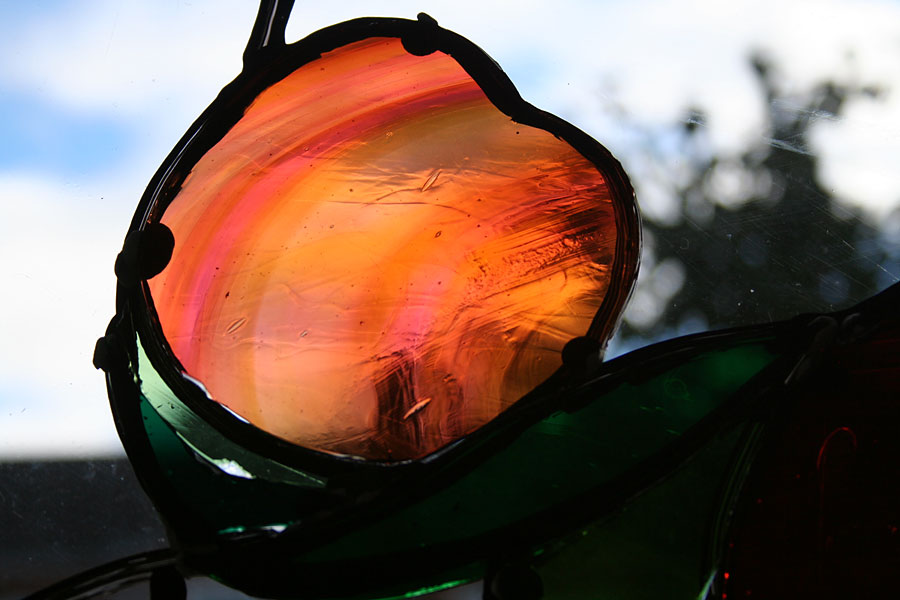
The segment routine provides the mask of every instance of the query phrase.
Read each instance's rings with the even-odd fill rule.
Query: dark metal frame
[[[431,18],[421,14],[418,20],[371,18],[358,19],[325,28],[291,45],[284,44],[284,30],[292,2],[274,1],[263,2],[244,57],[244,70],[198,118],[155,174],[142,198],[128,233],[137,242],[122,252],[143,255],[138,258],[121,255],[117,265],[136,265],[136,273],[120,267],[116,313],[133,318],[133,325],[146,343],[151,362],[189,407],[231,439],[256,452],[296,468],[329,476],[345,472],[394,470],[442,460],[456,448],[453,444],[419,461],[378,462],[331,455],[297,446],[241,421],[225,408],[209,401],[204,392],[181,376],[181,366],[162,334],[145,279],[166,265],[168,257],[147,271],[147,264],[162,251],[141,249],[152,246],[143,239],[158,238],[160,218],[196,162],[230,130],[258,94],[303,65],[336,48],[371,37],[398,37],[409,52],[424,55],[436,51],[446,52],[463,67],[482,88],[491,102],[515,122],[542,129],[566,141],[594,164],[608,182],[614,199],[616,221],[619,228],[609,288],[586,336],[598,337],[602,329],[616,323],[635,282],[640,245],[640,222],[632,188],[620,164],[603,146],[574,126],[525,102],[499,67],[481,49],[459,35],[443,29]],[[113,412],[120,412],[121,406],[113,400]]]

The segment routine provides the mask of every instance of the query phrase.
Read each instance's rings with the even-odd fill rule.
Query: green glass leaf
[[[236,544],[232,558],[201,557],[198,569],[239,588],[280,595],[288,571],[308,577],[310,593],[328,597],[327,574],[350,564],[365,564],[387,575],[363,595],[337,590],[344,597],[399,597],[481,578],[493,554],[513,540],[530,554],[538,554],[551,581],[571,567],[565,558],[554,558],[560,541],[572,531],[589,531],[591,535],[577,538],[574,548],[589,543],[591,553],[614,552],[631,516],[660,508],[653,495],[668,496],[676,485],[699,521],[707,517],[717,498],[709,496],[719,486],[736,443],[740,418],[723,430],[718,415],[734,411],[735,398],[785,351],[770,325],[755,331],[701,336],[648,348],[607,363],[592,380],[534,402],[559,408],[516,432],[514,425],[503,424],[472,444],[485,446],[417,473],[414,488],[380,489],[374,502],[341,510],[339,501],[324,522],[320,516],[306,523],[304,515],[314,515],[335,482],[251,452],[225,436],[186,407],[153,368],[138,338],[134,380],[139,387],[142,424],[169,500],[182,507],[191,526],[179,541],[191,562],[192,544],[247,540],[247,547]],[[694,563],[684,583],[685,590],[703,584],[704,567]],[[397,562],[422,560],[429,556],[439,568],[398,570]],[[235,571],[231,560],[245,561],[257,553],[266,565]],[[679,545],[672,553],[698,554]],[[705,487],[676,482],[703,480]]]
[[[750,426],[740,425],[712,441],[688,463],[616,513],[589,525],[561,541],[534,561],[544,587],[544,600],[582,600],[588,598],[620,598],[632,600],[667,598],[695,599],[701,597],[715,571],[715,565],[708,555],[711,535],[727,490],[727,482],[739,465],[734,462],[734,455]]]
[[[488,534],[570,501],[616,479],[661,452],[721,404],[774,358],[761,341],[756,340],[733,347],[705,352],[662,372],[648,373],[645,382],[624,383],[600,397],[589,384],[574,394],[574,400],[589,401],[582,409],[570,413],[558,412],[528,428],[510,445],[449,486],[402,511],[352,533],[308,555],[305,560],[317,561],[413,550],[419,546],[447,542]]]

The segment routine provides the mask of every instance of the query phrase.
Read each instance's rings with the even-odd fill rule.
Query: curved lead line
[[[271,47],[285,47],[285,33],[288,20],[292,10],[293,0],[262,0],[248,43],[243,55],[245,69],[258,59],[264,49]]]
[[[154,572],[160,569],[174,567],[179,559],[179,554],[175,549],[168,548],[141,553],[110,562],[85,572],[72,576],[24,598],[23,600],[84,600],[113,592],[130,584],[150,579]]]

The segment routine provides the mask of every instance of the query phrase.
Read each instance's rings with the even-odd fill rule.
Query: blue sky
[[[0,168],[10,171],[28,171],[37,172],[48,169],[65,178],[75,178],[119,167],[128,159],[127,153],[134,151],[135,127],[127,120],[114,117],[99,111],[80,111],[56,103],[40,95],[17,90],[0,89],[0,114],[16,116],[0,121]]]
[[[49,2],[0,2],[0,176],[0,263],[7,285],[0,306],[0,457],[117,453],[121,451],[108,412],[102,376],[91,368],[92,347],[114,311],[113,261],[144,186],[182,133],[240,68],[241,53],[256,10],[253,1],[57,1]],[[815,150],[821,157],[819,179],[849,204],[861,206],[879,219],[898,206],[900,142],[900,4],[895,2],[820,0],[766,1],[611,2],[522,0],[512,12],[506,3],[491,1],[346,1],[314,4],[298,0],[287,34],[293,40],[331,23],[362,15],[413,16],[423,10],[483,47],[505,68],[526,99],[583,127],[620,157],[633,178],[644,210],[662,219],[673,204],[651,177],[654,166],[640,162],[634,122],[663,150],[672,125],[694,104],[706,107],[709,150],[727,154],[766,137],[766,127],[747,55],[761,49],[777,59],[784,88],[802,91],[826,73],[859,82],[877,81],[887,89],[881,99],[852,101],[841,120],[823,119],[813,127]],[[640,319],[640,310],[678,294],[679,275],[670,268],[656,269],[651,260],[643,266],[657,278],[641,284],[646,292],[629,318]],[[666,168],[678,171],[678,156],[666,156]],[[628,124],[617,109],[626,106]]]

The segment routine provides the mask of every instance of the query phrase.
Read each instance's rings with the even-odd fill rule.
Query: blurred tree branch
[[[712,154],[703,139],[706,134],[703,108],[692,108],[675,129],[677,164],[653,148],[645,148],[650,180],[636,180],[640,200],[642,186],[654,186],[668,195],[675,208],[664,216],[649,210],[644,215],[645,248],[643,274],[624,322],[623,337],[658,339],[700,330],[787,318],[802,312],[834,310],[865,298],[898,278],[881,265],[888,257],[877,228],[858,211],[839,204],[816,180],[817,159],[809,144],[810,130],[818,120],[839,118],[847,100],[857,95],[879,96],[875,86],[854,86],[832,81],[822,82],[800,96],[787,97],[779,88],[773,65],[759,54],[750,59],[766,108],[769,132],[735,155]]]

